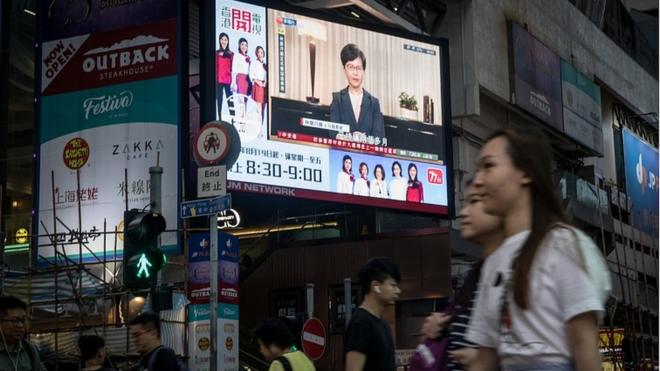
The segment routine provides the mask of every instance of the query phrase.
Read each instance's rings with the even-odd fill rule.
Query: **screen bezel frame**
[[[443,214],[421,210],[409,210],[417,213],[431,215],[442,218],[451,219],[455,218],[453,155],[451,103],[450,95],[449,50],[449,44],[448,39],[415,33],[405,30],[385,26],[353,21],[328,14],[318,10],[296,7],[279,1],[269,2],[258,0],[234,0],[244,3],[264,7],[267,15],[268,9],[277,10],[360,29],[435,45],[439,47],[440,53],[440,79],[442,119],[441,125],[444,129],[444,151],[442,160],[446,170],[447,196],[447,213]],[[200,4],[200,43],[199,47],[200,57],[200,124],[216,120],[215,113],[215,58],[215,28],[216,0],[205,1]],[[371,206],[366,203],[355,203],[351,202],[346,204],[361,206]],[[387,210],[402,210],[395,207],[382,207]],[[268,27],[264,28],[268,34]]]

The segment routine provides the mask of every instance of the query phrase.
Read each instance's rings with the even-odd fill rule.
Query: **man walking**
[[[316,371],[314,365],[302,351],[296,349],[292,333],[283,321],[279,319],[266,319],[259,323],[254,332],[255,336],[258,340],[260,347],[260,352],[266,360],[271,363],[268,371]]]
[[[371,258],[358,274],[365,296],[361,305],[353,314],[346,333],[345,342],[345,353],[346,371],[394,371],[396,368],[394,344],[389,326],[382,318],[382,314],[386,309],[394,304],[401,292],[398,285],[401,278],[398,266],[389,258]]]
[[[26,370],[35,371],[39,371],[43,370],[38,352],[35,346],[28,341],[24,339],[27,329],[27,304],[21,300],[13,296],[0,297],[0,336],[3,340],[0,343],[0,370],[24,371]]]
[[[141,356],[138,366],[135,371],[180,371],[179,361],[172,349],[166,347],[161,344],[160,319],[157,313],[142,313],[132,320],[129,324],[131,334],[135,342],[136,347]]]

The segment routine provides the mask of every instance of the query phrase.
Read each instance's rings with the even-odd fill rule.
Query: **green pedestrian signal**
[[[137,276],[139,279],[142,275],[145,278],[149,278],[150,274],[149,271],[149,267],[150,267],[154,266],[149,261],[145,255],[146,254],[142,254],[138,262],[138,271]]]
[[[165,256],[158,247],[158,237],[165,229],[166,224],[164,218],[159,214],[132,209],[124,213],[124,241],[123,270],[124,286],[130,290],[149,289],[157,283],[157,272],[161,269],[165,262]]]

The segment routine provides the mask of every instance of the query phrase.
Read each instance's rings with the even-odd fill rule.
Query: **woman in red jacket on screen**
[[[229,113],[232,117],[234,113],[234,107],[233,102],[230,98],[232,97],[231,82],[232,84],[232,66],[234,53],[229,48],[229,37],[225,32],[219,34],[219,49],[216,50],[216,95],[218,114],[217,118],[222,119],[222,109],[225,99],[228,103]],[[225,97],[223,100],[223,92]]]
[[[251,59],[248,55],[248,41],[244,38],[240,38],[238,44],[239,52],[234,54],[232,66],[233,83],[232,88],[233,91],[244,96],[238,100],[236,120],[243,123],[245,119],[245,113],[248,96],[250,92],[251,84],[249,77],[249,71]]]
[[[411,202],[423,202],[424,199],[423,194],[423,187],[422,182],[418,180],[417,173],[418,173],[416,165],[414,163],[410,163],[408,167],[408,176],[409,174],[408,187],[406,193],[406,201]]]

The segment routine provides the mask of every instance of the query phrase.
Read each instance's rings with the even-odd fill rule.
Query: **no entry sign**
[[[321,321],[316,318],[310,318],[305,323],[302,330],[301,340],[304,353],[309,356],[313,360],[317,360],[322,357],[325,350],[326,342],[326,334],[325,329]]]

